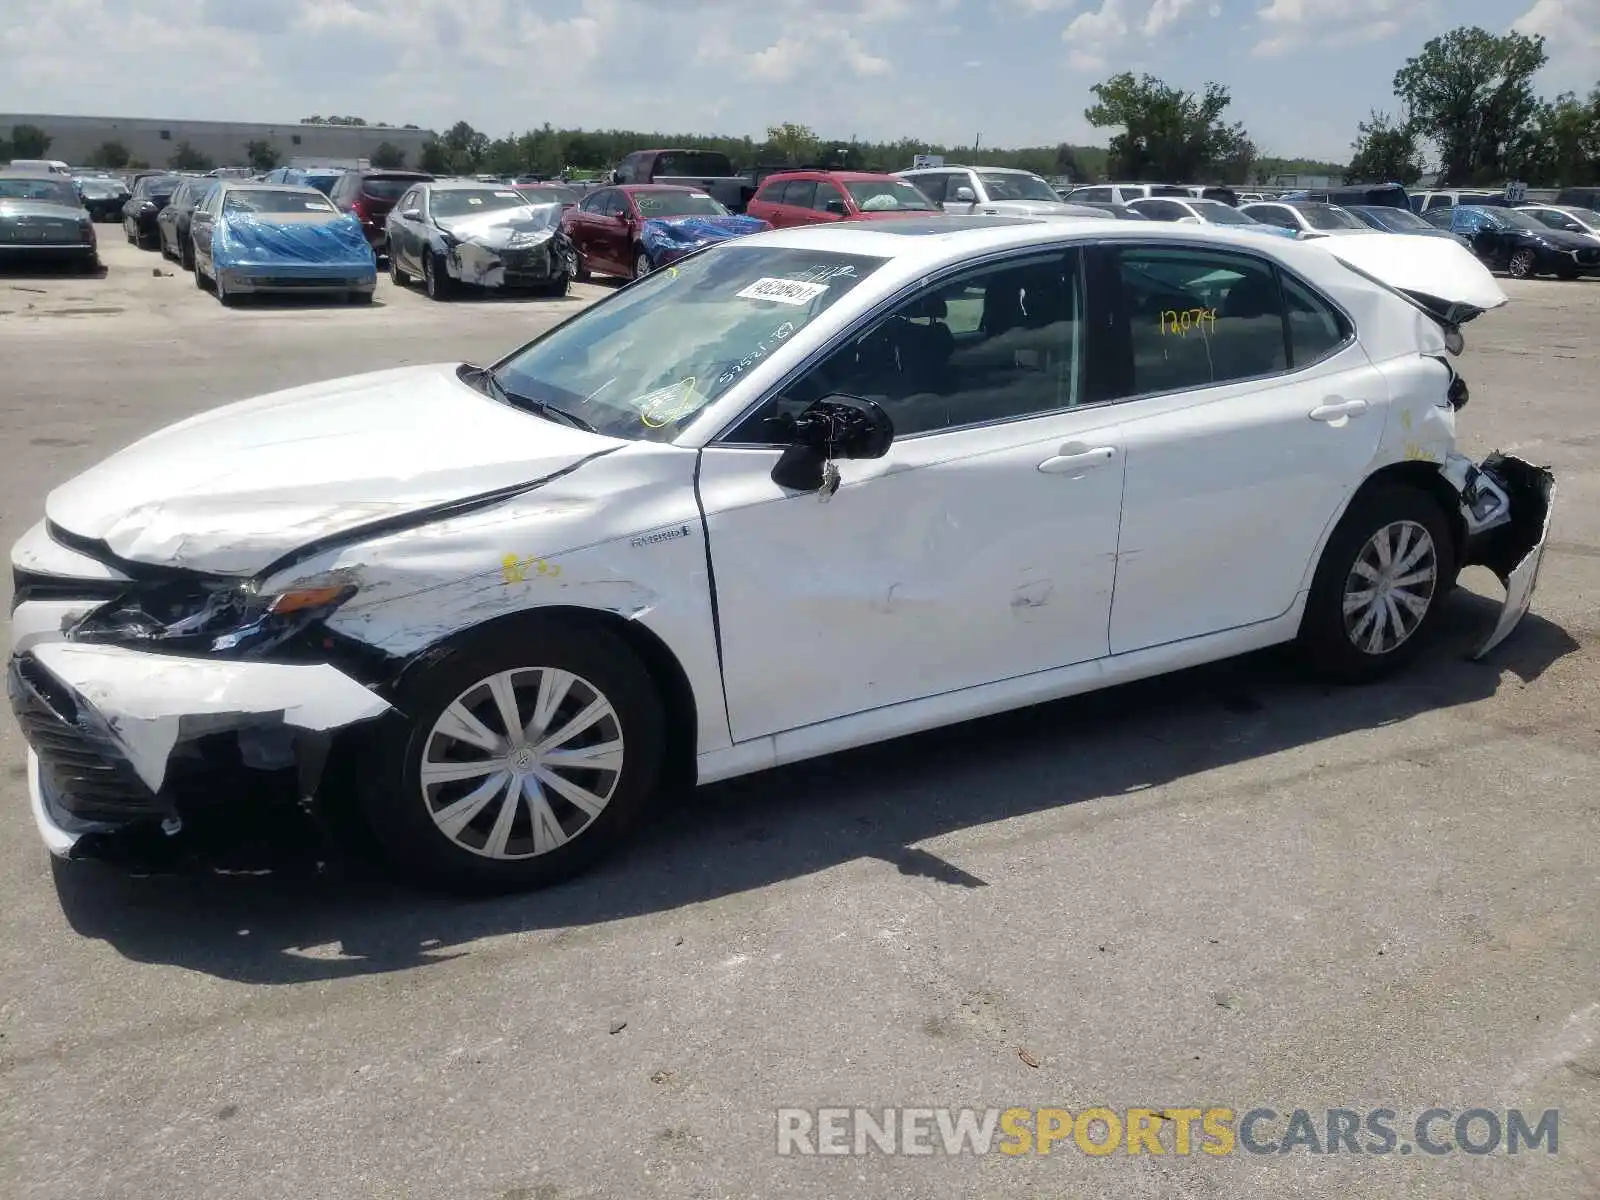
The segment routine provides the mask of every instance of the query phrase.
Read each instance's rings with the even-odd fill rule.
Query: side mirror
[[[971,187],[967,186],[960,186],[954,192],[952,198],[953,202],[975,204],[977,200],[975,193]]]
[[[841,216],[848,216],[848,208],[843,200],[833,199],[825,202],[825,211],[830,214]]]
[[[416,221],[422,220],[422,212],[418,209],[414,208],[410,208],[400,213],[401,218],[405,220]]]
[[[609,183],[613,185],[618,185],[623,183],[622,174],[620,170],[612,170],[609,176]]]
[[[832,459],[876,459],[886,455],[894,438],[893,423],[880,405],[870,399],[834,393],[818,400],[789,422],[787,434],[792,441],[770,473],[773,481],[788,489],[813,492],[820,491],[826,483],[825,465]]]

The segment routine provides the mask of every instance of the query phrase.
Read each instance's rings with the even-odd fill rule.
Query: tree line
[[[1442,186],[1458,186],[1518,179],[1536,185],[1600,183],[1600,82],[1582,99],[1570,91],[1545,100],[1534,93],[1533,78],[1549,59],[1543,37],[1464,26],[1430,40],[1395,73],[1393,89],[1401,116],[1377,109],[1359,125],[1348,164],[1264,156],[1242,123],[1227,121],[1231,90],[1214,81],[1195,91],[1174,87],[1155,76],[1122,71],[1094,85],[1085,117],[1094,128],[1108,130],[1107,146],[1052,145],[1015,148],[952,146],[906,138],[886,142],[825,140],[803,125],[788,123],[769,127],[764,138],[651,131],[538,128],[494,138],[461,120],[425,143],[413,164],[396,144],[383,140],[369,155],[373,167],[414,167],[437,174],[549,175],[603,173],[635,149],[674,147],[722,152],[737,167],[813,164],[869,171],[901,171],[920,153],[978,165],[1015,167],[1083,182],[1112,179],[1261,185],[1282,174],[1343,175],[1349,182],[1394,180],[1410,186],[1436,165]],[[244,162],[220,164],[180,141],[165,166],[180,170],[208,170],[222,164],[268,171],[283,161],[278,146],[262,139],[248,144]],[[0,158],[45,158],[51,139],[36,127],[18,125],[0,143]],[[88,165],[110,168],[142,167],[119,142],[108,142],[97,149]],[[300,123],[410,129],[350,116],[312,116]]]
[[[1481,28],[1464,26],[1429,41],[1395,73],[1392,87],[1401,115],[1375,110],[1359,127],[1347,176],[1352,180],[1391,180],[1412,185],[1436,162],[1440,186],[1491,184],[1514,179],[1538,186],[1579,186],[1600,182],[1600,81],[1581,99],[1571,91],[1546,100],[1534,92],[1533,77],[1549,60],[1543,36],[1515,33],[1497,35]]]

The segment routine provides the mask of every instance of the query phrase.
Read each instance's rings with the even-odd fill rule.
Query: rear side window
[[[765,184],[755,198],[759,201],[769,203],[782,203],[781,196],[787,181],[779,180],[775,182],[769,182]]]
[[[1105,203],[1114,202],[1114,190],[1110,187],[1093,187],[1069,193],[1068,200],[1073,202],[1096,203]]]
[[[911,181],[933,204],[940,204],[945,200],[947,182],[951,177],[947,174],[931,174],[912,177]]]
[[[1280,278],[1288,327],[1291,368],[1298,369],[1325,357],[1341,346],[1352,332],[1344,316],[1296,280],[1280,273]]]
[[[1120,250],[1118,272],[1129,329],[1132,364],[1132,395],[1201,388],[1281,372],[1288,368],[1288,342],[1283,298],[1274,269],[1262,261],[1231,253],[1147,247]]]

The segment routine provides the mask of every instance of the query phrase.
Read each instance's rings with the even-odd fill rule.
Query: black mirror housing
[[[791,443],[771,472],[774,482],[790,490],[817,491],[823,486],[825,465],[832,459],[877,459],[887,454],[895,436],[892,421],[880,405],[870,399],[843,394],[831,394],[816,401],[787,423]]]

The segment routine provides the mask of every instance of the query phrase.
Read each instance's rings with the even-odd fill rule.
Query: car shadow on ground
[[[386,302],[375,297],[372,301],[357,303],[340,294],[253,293],[230,296],[230,306],[240,310],[274,310],[357,309],[380,309],[388,306]],[[215,299],[214,289],[206,288],[207,294]]]
[[[1308,681],[1285,652],[1271,651],[880,744],[702,788],[665,805],[628,848],[582,878],[539,893],[470,902],[403,890],[359,863],[327,867],[286,829],[282,850],[247,874],[195,867],[178,873],[137,875],[104,863],[55,863],[55,882],[64,914],[79,934],[104,940],[130,960],[168,964],[247,983],[278,984],[404,970],[454,958],[465,944],[487,936],[596,924],[674,909],[790,880],[866,857],[961,888],[989,886],[917,845],[946,833],[1074,804],[1137,794],[1179,778],[1490,698],[1507,670],[1526,685],[1579,646],[1565,630],[1533,614],[1483,663],[1465,657],[1497,617],[1498,604],[1462,591],[1441,611],[1440,637],[1408,672],[1388,683],[1353,689]]]
[[[103,263],[91,270],[77,263],[66,262],[8,263],[0,258],[0,283],[52,280],[95,280],[105,278],[109,271]]]

